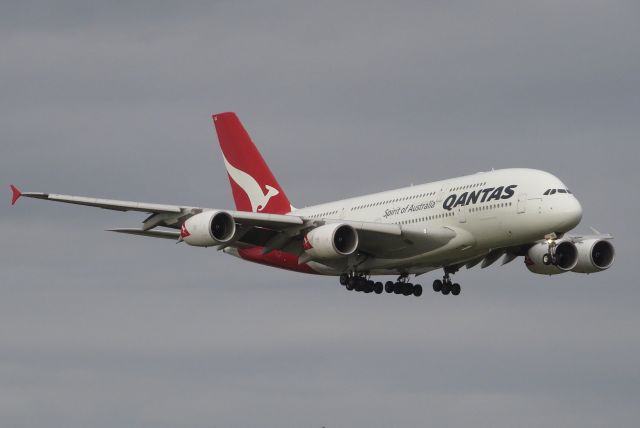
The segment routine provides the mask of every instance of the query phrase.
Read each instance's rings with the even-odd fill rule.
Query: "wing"
[[[459,268],[465,266],[470,269],[482,262],[481,267],[483,269],[492,265],[502,258],[501,265],[507,264],[520,257],[525,257],[531,247],[545,241],[540,240],[522,245],[493,249],[471,260],[465,260],[455,265]],[[612,234],[604,234],[592,228],[593,234],[581,235],[565,234],[563,239],[571,242],[577,244],[587,241],[594,240],[613,240]]]
[[[282,250],[299,256],[304,253],[303,241],[307,232],[325,224],[338,222],[350,225],[358,232],[359,241],[358,252],[366,256],[380,258],[394,258],[415,256],[446,245],[459,234],[453,228],[437,227],[428,229],[384,223],[334,220],[334,219],[313,219],[293,214],[273,214],[228,210],[223,210],[234,218],[238,231],[237,238],[230,243],[219,247],[242,247],[261,246],[263,255],[275,250]],[[21,192],[12,184],[12,205],[21,197],[33,198],[118,211],[136,211],[150,214],[144,221],[141,229],[128,228],[108,230],[114,232],[149,237],[180,240],[180,233],[177,231],[189,217],[214,209],[189,206],[160,204],[35,192]],[[157,227],[164,227],[175,230],[151,230]]]

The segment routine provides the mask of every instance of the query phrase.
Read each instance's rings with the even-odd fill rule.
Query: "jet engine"
[[[578,242],[576,245],[578,250],[578,260],[576,265],[572,270],[573,272],[586,273],[593,273],[608,269],[613,263],[615,252],[613,245],[607,240],[603,239],[594,238]]]
[[[328,224],[315,228],[306,234],[304,242],[304,248],[307,254],[314,258],[323,259],[333,259],[353,254],[357,249],[359,241],[357,232],[351,225],[337,223],[335,224]]]
[[[563,273],[572,270],[577,266],[579,257],[579,252],[575,244],[569,241],[560,241],[555,248],[555,256],[558,263],[548,265],[544,264],[543,259],[548,252],[548,244],[545,242],[539,242],[529,249],[525,258],[525,263],[528,269],[533,273],[550,275]]]
[[[236,230],[235,220],[229,213],[222,211],[206,211],[188,218],[184,223],[181,230],[181,236],[183,241],[192,246],[205,247],[220,245],[229,242],[234,238]]]

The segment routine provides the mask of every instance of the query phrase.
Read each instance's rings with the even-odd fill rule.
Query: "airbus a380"
[[[452,281],[452,276],[462,267],[470,268],[479,264],[484,268],[500,260],[504,265],[521,256],[528,270],[534,273],[550,275],[568,272],[592,273],[608,269],[614,261],[613,237],[594,231],[593,235],[571,235],[567,233],[579,224],[582,217],[582,206],[565,184],[551,173],[533,169],[501,169],[296,209],[292,205],[234,112],[212,115],[235,202],[235,210],[219,209],[125,201],[33,192],[21,192],[12,184],[12,205],[22,196],[121,211],[137,211],[149,214],[140,228],[112,229],[113,232],[168,239],[198,247],[216,247],[228,254],[253,262],[304,273],[338,276],[345,289],[378,294],[382,292],[420,296],[423,290],[422,285],[410,283],[410,277],[442,269],[445,276],[433,282],[433,291],[457,296],[461,291],[460,285]],[[380,275],[396,276],[396,281],[375,282],[371,278]]]

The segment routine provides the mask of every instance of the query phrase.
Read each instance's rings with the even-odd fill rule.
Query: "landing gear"
[[[552,234],[545,236],[548,246],[548,252],[544,254],[542,260],[544,265],[557,265],[558,261],[556,255],[557,241],[556,243],[557,236],[554,232]]]
[[[461,286],[457,283],[453,283],[451,287],[451,294],[455,296],[459,295],[461,292]]]
[[[417,297],[421,296],[423,291],[422,286],[419,284],[415,284],[413,288],[413,295]]]
[[[348,290],[353,290],[368,293],[382,294],[384,290],[389,294],[393,293],[408,296],[413,295],[417,297],[422,295],[423,289],[420,284],[412,284],[408,282],[408,275],[401,275],[396,282],[388,281],[384,284],[381,282],[375,282],[369,279],[364,274],[352,273],[350,274],[344,274],[340,275],[340,284],[344,286]]]
[[[414,296],[419,297],[422,293],[422,286],[419,284],[413,284],[408,281],[408,275],[404,274],[406,275],[401,275],[395,283],[391,281],[387,281],[385,285],[385,291],[388,293],[401,294],[405,296],[409,296],[413,294]]]
[[[394,289],[394,283],[391,281],[387,281],[385,284],[385,289],[386,293],[392,293]]]
[[[349,279],[349,275],[345,274],[341,274],[339,280],[340,284],[344,286],[347,285]]]
[[[382,282],[375,282],[373,290],[375,293],[376,294],[381,294],[383,291],[383,287],[384,289]]]
[[[450,275],[455,273],[459,269],[450,267],[445,267],[445,273],[442,280],[436,279],[433,283],[433,291],[437,293],[442,293],[443,295],[447,295],[451,294],[455,296],[459,295],[461,292],[461,286],[457,283],[453,283],[450,277]]]

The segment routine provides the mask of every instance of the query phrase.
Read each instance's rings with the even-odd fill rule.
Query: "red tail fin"
[[[213,121],[217,133],[237,210],[281,214],[291,212],[291,206],[289,200],[270,170],[238,118],[233,112],[213,115]]]

